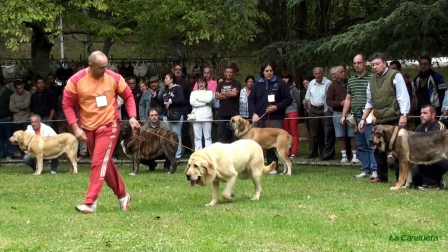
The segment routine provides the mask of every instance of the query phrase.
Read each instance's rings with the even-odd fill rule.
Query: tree
[[[301,32],[306,34],[284,41],[275,41],[264,47],[256,53],[259,59],[267,58],[273,55],[290,68],[300,68],[305,69],[314,66],[332,66],[338,64],[349,64],[355,54],[362,53],[368,56],[377,51],[384,52],[391,57],[400,59],[407,58],[411,59],[416,58],[424,52],[433,55],[445,55],[448,51],[448,45],[443,42],[447,40],[448,24],[448,18],[446,14],[448,10],[448,0],[435,1],[390,1],[386,0],[374,2],[362,1],[350,1],[350,5],[346,5],[348,1],[339,0],[327,1],[331,3],[329,16],[332,20],[331,22],[321,21],[326,18],[318,13],[322,8],[322,1],[290,0],[290,9],[300,3],[304,7],[306,2],[306,8],[301,10],[307,18],[305,27],[299,26]],[[338,18],[331,12],[344,17]]]
[[[50,72],[49,68],[50,62],[50,53],[53,46],[54,40],[62,31],[57,21],[60,16],[66,17],[78,30],[68,32],[71,33],[90,33],[94,32],[99,35],[122,34],[119,27],[100,21],[104,16],[117,14],[112,12],[108,12],[109,8],[120,1],[75,0],[69,1],[25,0],[21,1],[9,0],[5,0],[0,11],[0,37],[7,38],[6,45],[12,50],[17,50],[20,43],[31,42],[31,55],[32,69],[35,75],[38,74],[44,76]]]
[[[178,50],[179,44],[192,45],[203,44],[208,46],[213,45],[216,49],[224,52],[237,50],[253,41],[262,30],[257,24],[255,20],[268,18],[256,8],[256,2],[252,0],[198,0],[194,1],[188,0],[155,0],[151,1],[152,5],[138,4],[133,3],[143,0],[132,0],[130,1],[135,8],[131,12],[138,17],[134,35],[138,39],[143,42],[141,52],[156,51],[165,56],[166,48],[170,46]]]

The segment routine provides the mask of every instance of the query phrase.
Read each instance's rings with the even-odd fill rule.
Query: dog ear
[[[245,130],[247,121],[241,118],[239,121],[238,126],[238,130],[241,132]]]
[[[213,163],[209,160],[208,159],[205,167],[208,175],[213,176],[214,174],[214,168]]]
[[[212,161],[209,155],[205,153],[204,154],[202,157],[201,167],[202,165],[205,169],[206,175],[210,176],[214,176],[214,166]]]

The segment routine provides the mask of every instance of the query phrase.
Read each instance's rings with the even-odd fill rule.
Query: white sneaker
[[[129,206],[131,199],[131,195],[127,193],[126,196],[118,200],[119,201],[120,209],[121,207],[123,211],[128,211],[130,210]]]
[[[75,206],[75,209],[80,212],[85,214],[94,213],[96,210],[97,206],[97,202],[96,200],[93,204],[89,205],[84,204]]]
[[[373,172],[372,173],[370,177],[372,179],[378,178],[377,177],[377,172],[375,171]]]
[[[279,172],[275,169],[270,172],[268,173],[271,175],[277,175],[278,173]]]
[[[361,178],[365,178],[369,176],[370,175],[364,172],[362,172],[359,174],[354,176],[354,178],[361,179]]]
[[[55,171],[50,171],[50,173],[53,175],[58,173]]]
[[[339,162],[342,163],[348,163],[348,158],[346,157],[342,157],[341,161]]]
[[[361,164],[361,161],[360,160],[356,158],[352,158],[351,163],[352,164],[357,164],[355,165]]]

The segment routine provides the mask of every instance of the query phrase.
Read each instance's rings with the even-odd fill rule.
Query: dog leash
[[[262,116],[258,118],[260,119],[263,118],[267,113],[266,111],[265,113],[261,115]],[[250,123],[250,127],[252,127],[255,123],[254,121],[251,125]]]

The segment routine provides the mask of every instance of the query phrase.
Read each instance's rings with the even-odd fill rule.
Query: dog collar
[[[398,134],[399,127],[397,126],[395,126],[393,132],[392,137],[391,135],[391,140],[390,140],[388,148],[390,149],[388,150],[393,150],[393,146],[395,141]]]

